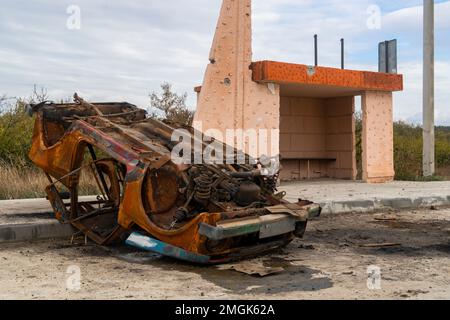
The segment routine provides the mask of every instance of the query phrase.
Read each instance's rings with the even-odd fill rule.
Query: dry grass
[[[46,197],[45,188],[49,183],[44,173],[40,170],[28,167],[16,167],[8,165],[0,164],[0,200],[18,199],[39,198]],[[96,183],[95,185],[95,180],[89,172],[83,172],[80,184],[80,195],[90,195],[98,193]]]

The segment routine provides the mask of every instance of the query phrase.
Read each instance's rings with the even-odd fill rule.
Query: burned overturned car
[[[35,115],[35,125],[29,158],[46,173],[49,183],[46,194],[60,223],[69,224],[99,245],[110,245],[123,242],[135,247],[195,263],[206,264],[222,263],[260,254],[287,245],[296,237],[303,237],[308,219],[320,215],[320,207],[305,200],[294,204],[283,200],[284,193],[276,194],[277,173],[268,175],[261,163],[249,164],[189,164],[173,161],[172,152],[179,141],[173,141],[174,130],[183,129],[190,133],[190,139],[195,140],[197,135],[193,128],[161,122],[147,116],[145,111],[127,103],[88,103],[75,94],[74,103],[58,104],[47,102],[29,106],[29,110]],[[87,171],[97,186],[98,193],[92,197],[79,197],[81,174]],[[208,147],[204,141],[197,141],[204,148]]]

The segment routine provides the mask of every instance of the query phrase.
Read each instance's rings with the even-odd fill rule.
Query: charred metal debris
[[[60,104],[46,102],[29,106],[29,111],[36,115],[30,159],[46,173],[49,183],[45,191],[58,220],[62,223],[69,223],[99,245],[110,245],[124,241],[130,245],[176,258],[202,264],[221,263],[256,255],[287,245],[296,237],[303,237],[308,219],[320,215],[321,207],[306,200],[293,204],[283,200],[284,193],[276,194],[277,174],[262,175],[261,164],[249,165],[215,165],[205,163],[198,165],[175,164],[171,159],[171,153],[177,142],[172,141],[172,135],[175,129],[187,129],[194,141],[196,136],[193,128],[161,122],[146,116],[146,111],[128,103],[88,103],[75,94],[74,103]],[[96,197],[79,198],[80,180],[83,174],[94,180],[97,186]]]

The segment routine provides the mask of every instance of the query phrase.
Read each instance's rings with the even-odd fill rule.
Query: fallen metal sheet
[[[255,259],[253,260],[249,260],[231,264],[227,264],[216,266],[219,270],[233,270],[245,274],[253,276],[265,277],[267,276],[281,273],[286,270],[282,267],[274,267],[266,266],[263,259]]]

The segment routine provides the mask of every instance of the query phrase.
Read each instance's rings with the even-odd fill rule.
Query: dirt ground
[[[282,272],[265,277],[253,276],[231,270],[220,270],[215,267],[198,267],[125,247],[115,248],[104,248],[84,243],[72,245],[66,240],[0,245],[0,299],[264,299],[450,299],[450,209],[434,210],[369,214],[353,214],[326,216],[310,223],[304,239],[295,241],[287,247],[263,258],[264,264],[268,268],[281,267]],[[80,271],[80,287],[72,280]]]

